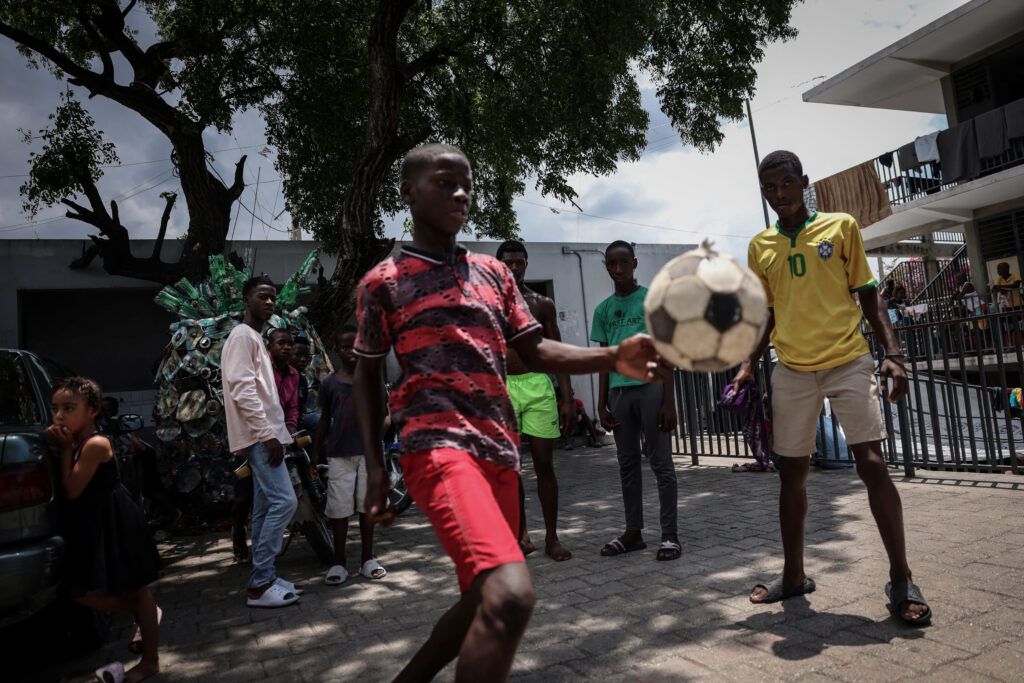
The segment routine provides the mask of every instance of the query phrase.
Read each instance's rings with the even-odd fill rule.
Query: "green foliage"
[[[93,119],[70,93],[66,92],[61,97],[62,101],[55,113],[48,116],[51,124],[34,135],[31,131],[21,131],[27,143],[38,138],[44,142],[41,151],[29,153],[30,170],[28,181],[19,189],[24,198],[22,210],[34,217],[41,207],[49,207],[67,197],[84,191],[83,183],[87,181],[96,182],[103,174],[101,165],[119,162],[114,144],[103,140],[103,132],[95,129]]]
[[[396,135],[376,146],[391,166],[382,188],[372,199],[377,214],[376,233],[381,236],[383,215],[394,215],[404,208],[398,194],[398,161],[407,150],[423,141],[447,141],[464,149],[474,165],[475,199],[470,224],[478,235],[501,239],[515,235],[517,228],[512,202],[532,177],[542,194],[569,202],[577,196],[568,179],[574,174],[610,174],[621,160],[638,160],[645,146],[648,116],[642,105],[639,79],[646,76],[655,84],[659,102],[683,142],[708,152],[722,140],[721,120],[742,118],[742,101],[753,94],[755,67],[769,42],[794,36],[788,22],[793,0],[545,0],[414,2],[400,27],[396,49],[400,74],[399,120]],[[329,252],[339,250],[342,207],[351,188],[364,192],[358,161],[365,152],[367,123],[386,103],[372,102],[371,24],[378,3],[305,0],[300,22],[278,24],[278,42],[298,46],[287,58],[283,96],[264,106],[270,139],[276,146],[290,212],[299,223],[311,229]]]

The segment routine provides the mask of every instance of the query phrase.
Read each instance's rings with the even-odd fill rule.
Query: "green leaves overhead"
[[[281,28],[277,43],[295,45],[286,59],[282,97],[264,106],[281,173],[289,179],[284,188],[292,215],[335,252],[345,243],[339,237],[346,192],[370,192],[376,215],[375,234],[382,235],[382,216],[401,212],[396,164],[407,149],[431,139],[460,145],[473,161],[476,187],[471,224],[478,235],[500,238],[514,236],[517,228],[512,202],[531,178],[543,194],[569,202],[577,196],[568,179],[575,173],[611,174],[622,160],[637,160],[645,148],[648,117],[642,105],[640,82],[649,79],[682,142],[709,152],[722,138],[720,120],[742,118],[742,100],[753,93],[756,64],[769,42],[795,35],[787,23],[794,0],[652,1],[528,0],[458,0],[409,3],[393,47],[375,47],[371,29],[378,2],[301,2],[306,19]],[[384,107],[399,107],[397,128],[378,150],[392,166],[380,189],[361,185],[357,163],[366,150],[368,121]],[[398,101],[375,102],[372,98],[374,78],[399,78]],[[393,49],[397,55],[398,74],[373,72],[373,49]]]
[[[102,166],[119,162],[114,145],[103,140],[103,132],[95,129],[93,118],[68,91],[61,96],[61,103],[55,112],[49,116],[50,124],[35,135],[30,131],[22,131],[27,142],[37,137],[43,141],[41,152],[30,152],[30,169],[28,181],[21,186],[20,191],[23,196],[23,211],[34,217],[40,208],[54,205],[66,197],[85,192],[86,184],[95,182],[103,175]]]

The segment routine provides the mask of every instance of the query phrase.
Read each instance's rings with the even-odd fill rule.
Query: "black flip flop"
[[[771,603],[777,602],[788,598],[806,594],[814,591],[816,587],[814,580],[808,577],[803,585],[794,585],[782,575],[774,577],[770,582],[755,585],[754,589],[760,587],[765,589],[767,593],[760,601],[755,602],[751,600],[754,604]]]
[[[644,549],[648,546],[644,540],[632,545],[626,546],[621,540],[621,538],[616,538],[604,545],[599,554],[606,557],[610,556],[614,556]]]
[[[890,581],[885,585],[885,594],[890,600],[889,608],[891,613],[906,624],[913,626],[927,626],[931,623],[932,612],[920,589],[912,581],[903,581],[894,583]],[[924,605],[927,609],[918,619],[905,619],[899,606],[904,602],[909,602]]]

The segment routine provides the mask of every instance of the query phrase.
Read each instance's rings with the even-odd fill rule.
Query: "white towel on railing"
[[[916,157],[921,164],[928,161],[940,161],[937,139],[940,132],[934,132],[926,135],[917,137],[914,142]]]

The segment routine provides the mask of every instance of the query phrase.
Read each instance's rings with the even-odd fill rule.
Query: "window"
[[[0,425],[7,426],[36,425],[42,423],[42,412],[35,395],[30,378],[19,354],[3,350],[0,354]]]

